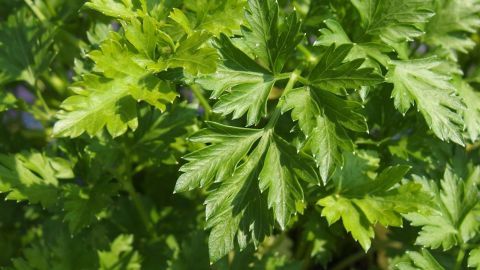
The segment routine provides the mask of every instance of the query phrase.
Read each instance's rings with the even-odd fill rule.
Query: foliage
[[[480,36],[480,0],[169,0],[0,0],[0,240],[0,266],[4,269],[332,269],[480,269],[480,92]]]

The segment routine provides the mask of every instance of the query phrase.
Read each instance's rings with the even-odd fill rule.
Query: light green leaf
[[[207,46],[204,44],[212,37],[209,33],[204,31],[200,32],[194,32],[184,40],[180,42],[180,44],[173,55],[168,60],[168,67],[183,67],[185,71],[196,76],[199,73],[208,74],[214,72],[216,69],[218,56],[215,49]]]
[[[427,249],[422,249],[421,252],[407,251],[407,255],[412,262],[403,262],[397,265],[395,269],[402,270],[446,270],[432,255]]]
[[[472,250],[471,250],[469,254],[468,261],[468,267],[475,268],[478,270],[480,269],[480,248],[476,248]]]
[[[368,168],[373,168],[369,165],[368,156],[361,157],[350,154],[346,156],[345,165],[343,169],[336,172],[332,179],[330,186],[334,193],[319,200],[317,204],[323,207],[322,214],[330,224],[334,223],[341,219],[346,231],[351,232],[353,238],[357,240],[365,250],[369,249],[371,244],[371,240],[374,236],[374,226],[378,223],[384,226],[402,226],[402,214],[417,210],[425,196],[422,196],[420,185],[413,183],[407,183],[398,185],[410,168],[406,166],[399,166],[389,167],[384,170],[376,177],[368,176],[373,173]]]
[[[86,132],[91,136],[95,135],[105,127],[114,138],[126,132],[128,128],[135,130],[138,124],[137,117],[136,101],[145,101],[162,111],[166,109],[166,104],[171,103],[177,95],[170,85],[154,76],[134,61],[135,55],[126,50],[126,45],[122,43],[121,38],[118,34],[112,33],[110,38],[101,43],[100,49],[90,52],[89,57],[95,62],[94,71],[101,72],[102,76],[92,73],[84,74],[82,80],[75,83],[71,88],[76,95],[71,96],[64,101],[61,106],[62,110],[57,113],[58,120],[53,130],[55,136],[63,136],[76,137]]]
[[[246,1],[244,0],[185,0],[184,4],[187,10],[193,11],[195,15],[193,19],[195,30],[206,30],[216,36],[218,36],[222,33],[229,35],[239,30],[240,26],[243,21],[244,9]]]
[[[426,43],[430,45],[443,47],[452,50],[456,50],[463,53],[466,53],[474,47],[475,43],[468,35],[476,32],[480,26],[480,1],[476,0],[437,0],[435,3],[435,15],[426,26],[426,34],[423,38]]]
[[[140,15],[141,10],[138,10],[138,7],[133,4],[131,0],[91,0],[85,4],[85,7],[95,10],[107,16],[118,18],[126,20],[129,19],[134,18]]]
[[[99,269],[104,270],[119,270],[123,269],[130,270],[137,270],[141,269],[141,258],[138,252],[133,249],[133,235],[119,235],[110,245],[110,251],[98,251],[98,256],[100,265]]]
[[[12,108],[15,108],[17,105],[18,101],[13,94],[10,93],[5,91],[0,90],[0,112],[2,112]]]
[[[414,103],[425,118],[425,120],[436,136],[442,140],[451,141],[463,145],[463,139],[461,135],[461,131],[463,123],[460,113],[463,111],[464,107],[459,97],[455,95],[455,89],[450,82],[451,77],[441,69],[442,62],[434,58],[424,58],[422,59],[399,61],[392,61],[389,67],[389,71],[386,76],[386,81],[395,85],[391,96],[394,98],[395,106],[401,113],[405,114]]]
[[[468,137],[472,142],[476,141],[479,135],[480,131],[480,93],[474,90],[471,85],[460,78],[454,80],[454,84],[460,97],[465,104],[466,108],[463,113],[463,116]]]
[[[445,172],[444,178],[440,184],[440,189],[434,182],[423,179],[417,177],[417,181],[421,183],[428,192],[434,196],[431,204],[429,204],[431,211],[424,213],[409,213],[404,216],[414,225],[422,228],[416,240],[416,244],[426,247],[437,248],[441,247],[445,250],[466,242],[473,237],[478,230],[480,224],[474,221],[479,217],[477,211],[473,211],[474,206],[478,203],[479,192],[475,182],[480,175],[480,170],[477,166],[468,179],[464,180],[460,179],[448,169]]]
[[[61,162],[59,158],[55,159],[51,159],[40,153],[35,152],[29,153],[21,153],[13,155],[0,154],[0,192],[7,193],[6,199],[10,200],[23,201],[27,200],[31,203],[40,203],[46,208],[54,206],[57,201],[59,178],[72,177],[71,168],[57,166],[58,163]]]

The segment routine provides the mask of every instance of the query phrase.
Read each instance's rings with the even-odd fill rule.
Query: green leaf
[[[470,251],[468,259],[468,267],[475,268],[478,270],[480,269],[480,248],[475,248]]]
[[[291,115],[293,120],[298,121],[298,125],[305,136],[305,141],[303,146],[311,151],[320,169],[320,174],[325,184],[337,165],[341,166],[344,161],[340,150],[353,151],[353,143],[347,134],[346,129],[361,132],[367,131],[366,121],[361,112],[361,104],[353,101],[343,99],[329,92],[307,87],[292,89],[284,96],[283,111],[292,110]]]
[[[89,2],[85,3],[85,7],[95,10],[107,16],[118,18],[126,20],[139,16],[139,12],[138,7],[133,4],[131,0],[90,0]]]
[[[432,255],[427,249],[422,249],[421,252],[411,251],[407,251],[407,255],[412,262],[403,262],[396,266],[396,269],[403,270],[414,270],[418,269],[425,270],[446,270]]]
[[[359,13],[361,18],[363,30],[368,35],[379,38],[386,44],[394,48],[398,51],[399,44],[411,40],[424,34],[423,30],[425,25],[434,14],[431,10],[432,6],[432,1],[428,0],[352,0],[353,4]]]
[[[103,270],[118,269],[123,269],[136,270],[141,269],[141,258],[138,252],[133,249],[133,235],[120,235],[111,243],[109,251],[98,251],[98,256],[100,265],[99,269]]]
[[[423,38],[426,43],[430,45],[442,47],[450,50],[454,50],[465,53],[474,48],[475,42],[467,36],[476,32],[480,26],[480,1],[476,0],[437,0],[435,6],[435,15],[426,26],[426,34]]]
[[[480,104],[480,94],[471,87],[470,84],[459,78],[454,81],[454,85],[456,88],[458,93],[462,100],[465,104],[466,108],[463,113],[463,117],[468,136],[468,137],[472,142],[476,141],[479,135],[480,131],[480,109],[478,104]]]
[[[389,67],[389,71],[386,76],[386,81],[394,85],[392,96],[394,98],[395,106],[401,113],[405,114],[414,103],[425,118],[425,120],[436,136],[442,140],[451,141],[463,145],[463,139],[461,135],[461,131],[463,123],[460,113],[463,111],[464,107],[459,97],[455,95],[455,88],[450,82],[451,77],[444,70],[440,70],[442,62],[434,58],[425,58],[423,59],[401,61],[392,61]]]
[[[335,92],[340,92],[345,89],[357,89],[363,86],[371,86],[383,82],[383,77],[374,73],[372,68],[362,68],[361,66],[365,59],[356,59],[351,61],[345,62],[344,61],[351,50],[354,44],[343,44],[336,47],[333,43],[324,53],[309,75],[309,81],[318,88]]]
[[[386,67],[390,58],[385,54],[391,52],[391,48],[379,42],[367,42],[353,43],[339,22],[333,19],[329,19],[324,22],[327,27],[320,30],[321,34],[313,44],[317,46],[325,46],[329,47],[333,44],[339,45],[346,44],[351,44],[352,46],[351,50],[345,58],[344,61],[352,61],[356,59],[366,59],[362,66],[363,67],[368,67],[372,68],[377,72],[381,72],[380,68],[377,63],[377,62]]]
[[[352,234],[353,238],[357,240],[365,250],[369,249],[371,244],[371,240],[374,236],[374,226],[378,223],[384,226],[402,226],[402,214],[417,210],[419,201],[423,197],[421,191],[421,186],[414,183],[407,183],[397,186],[409,170],[409,166],[399,166],[389,167],[384,170],[376,177],[370,177],[368,168],[372,166],[368,164],[368,156],[364,157],[353,156],[351,154],[346,156],[345,167],[341,170],[337,171],[333,177],[330,187],[334,193],[319,200],[317,204],[323,207],[322,214],[331,225],[341,219],[346,230]]]
[[[239,30],[240,26],[243,21],[244,9],[246,1],[244,0],[187,0],[183,2],[187,9],[195,14],[193,22],[195,30],[206,30],[216,36],[218,36],[222,33],[230,35]]]
[[[78,233],[82,229],[92,224],[97,219],[97,215],[113,202],[110,197],[116,189],[115,185],[104,183],[100,183],[92,188],[82,188],[79,186],[73,185],[69,185],[64,192],[65,192],[65,201],[64,203],[65,219],[68,223],[70,232],[74,234]]]
[[[177,181],[175,188],[176,193],[196,188],[208,186],[213,182],[218,182],[231,176],[239,162],[245,157],[250,150],[252,146],[262,135],[262,131],[249,129],[230,127],[211,122],[208,129],[202,130],[189,139],[194,142],[216,143],[191,153],[184,157],[188,162],[179,169],[183,173]]]
[[[91,136],[97,135],[105,126],[113,137],[121,136],[129,128],[133,130],[137,128],[138,123],[137,116],[136,101],[145,101],[162,111],[166,109],[166,104],[171,103],[177,95],[170,84],[157,78],[134,61],[135,56],[126,50],[126,44],[123,44],[119,35],[112,33],[110,38],[101,43],[100,49],[90,52],[89,56],[95,63],[94,71],[101,72],[101,76],[94,73],[83,74],[82,80],[75,83],[72,88],[76,95],[71,96],[64,101],[61,106],[62,110],[57,113],[58,120],[53,129],[54,136],[63,136],[76,137],[86,132]]]
[[[10,93],[5,91],[1,91],[0,94],[0,113],[9,109],[16,108],[18,101],[13,94]]]
[[[274,0],[248,0],[248,5],[247,12],[245,16],[249,28],[245,27],[241,29],[245,39],[244,41],[251,51],[258,59],[262,65],[270,70],[275,74],[281,72],[286,61],[289,55],[296,46],[301,40],[300,30],[301,24],[297,18],[295,11],[285,19],[284,25],[284,29],[279,29],[279,19],[278,2]]]
[[[234,119],[239,118],[247,112],[247,126],[257,124],[262,116],[266,115],[266,105],[269,94],[275,82],[273,75],[262,67],[240,50],[234,46],[228,37],[222,35],[218,41],[218,48],[221,54],[223,63],[214,74],[200,78],[195,81],[208,90],[212,90],[212,98],[220,98],[214,107],[214,111],[223,115],[233,114]]]
[[[462,180],[447,168],[444,175],[444,179],[440,183],[440,188],[436,183],[417,177],[417,181],[421,183],[428,192],[434,196],[430,206],[431,211],[424,213],[409,213],[404,216],[414,225],[422,228],[416,240],[416,244],[426,247],[437,248],[441,247],[445,250],[464,243],[473,237],[478,230],[480,225],[476,220],[479,214],[473,209],[478,202],[479,192],[476,183],[480,174],[480,168],[476,167],[468,179]]]
[[[278,136],[273,135],[271,139],[269,147],[264,158],[264,164],[259,176],[259,180],[260,190],[262,193],[268,190],[268,204],[269,208],[273,208],[274,216],[283,231],[288,224],[290,217],[297,211],[296,204],[303,201],[304,197],[303,190],[299,182],[300,178],[310,182],[316,183],[316,173],[308,165],[302,162],[310,161],[306,158],[298,155],[296,149]]]
[[[158,56],[157,50],[157,46],[162,44],[162,41],[173,48],[174,46],[173,42],[169,36],[159,30],[156,20],[148,16],[144,16],[141,21],[135,18],[130,19],[127,23],[123,21],[122,26],[125,31],[125,36],[128,41],[132,44],[139,53],[143,53],[147,57],[151,59],[156,59]]]
[[[54,206],[57,200],[59,182],[57,178],[72,178],[71,168],[59,166],[66,164],[59,159],[51,159],[40,153],[36,152],[30,153],[21,153],[13,155],[0,154],[0,192],[8,193],[5,199],[10,200],[23,201],[27,200],[31,203],[40,203],[45,208]]]
[[[6,21],[0,24],[0,85],[14,81],[24,81],[33,86],[39,74],[46,70],[53,57],[53,53],[51,49],[55,31],[49,29],[45,29],[36,19],[22,10],[18,14],[9,16]]]
[[[207,74],[212,73],[216,70],[218,56],[215,49],[204,45],[210,39],[211,35],[207,32],[204,31],[200,32],[196,31],[181,42],[173,55],[169,57],[167,65],[171,68],[178,67],[183,67],[186,72],[195,75],[199,73]]]
[[[304,200],[303,190],[300,184],[300,180],[318,185],[318,178],[312,160],[302,154],[298,154],[295,148],[276,135],[270,130],[262,130],[235,128],[218,124],[210,123],[210,128],[200,132],[191,139],[197,142],[209,143],[210,145],[187,156],[188,163],[180,169],[185,172],[177,181],[176,192],[198,187],[205,186],[211,190],[205,202],[206,206],[207,227],[212,229],[209,239],[210,259],[215,261],[222,257],[234,248],[234,240],[237,235],[239,247],[244,248],[249,238],[253,240],[257,245],[265,236],[270,235],[275,219],[283,230],[292,216],[297,212],[297,205]]]

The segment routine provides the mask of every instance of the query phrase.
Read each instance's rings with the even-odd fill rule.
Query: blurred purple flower
[[[21,112],[22,121],[25,128],[32,130],[42,130],[44,129],[41,123],[33,117],[33,115],[27,112]]]
[[[33,104],[35,102],[36,98],[25,86],[20,84],[21,85],[16,86],[13,92],[16,97],[23,100],[27,103],[29,104]]]

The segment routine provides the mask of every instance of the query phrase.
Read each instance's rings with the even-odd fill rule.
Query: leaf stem
[[[274,128],[282,112],[281,109],[282,107],[287,93],[292,90],[300,76],[301,75],[299,75],[301,71],[297,69],[290,73],[289,74],[289,80],[284,90],[282,95],[279,100],[278,104],[276,106],[275,110],[272,115],[270,119],[265,127],[265,129],[270,129]]]
[[[128,193],[131,198],[136,209],[139,215],[141,220],[144,225],[147,232],[151,235],[155,236],[156,233],[148,215],[148,213],[138,195],[133,185],[130,180],[132,179],[128,179],[122,184],[124,184],[124,188]]]
[[[316,63],[318,61],[317,57],[308,50],[304,45],[300,43],[297,47],[302,54],[306,57],[306,60],[310,63]]]
[[[50,108],[46,102],[40,89],[39,85],[39,81],[37,80],[35,80],[33,87],[35,89],[35,93],[42,106],[44,107],[46,113],[47,113],[49,119],[52,114]]]
[[[132,183],[132,179],[133,173],[131,168],[132,164],[128,151],[125,151],[126,163],[126,171],[124,175],[122,184],[124,189],[129,195],[132,201],[147,232],[149,235],[156,237],[156,233],[153,224],[152,224],[147,211]]]
[[[37,8],[32,1],[33,0],[24,0],[24,1],[32,11],[39,20],[43,22],[44,21],[46,20],[46,16]]]
[[[365,257],[368,253],[367,253],[363,251],[360,251],[356,253],[351,255],[350,256],[343,260],[332,268],[330,269],[333,270],[341,270],[345,269],[353,264],[359,260]]]
[[[455,264],[454,270],[458,270],[462,269],[462,265],[464,258],[465,254],[465,250],[463,246],[461,246],[459,252],[458,252]]]
[[[212,108],[209,103],[207,99],[204,96],[202,92],[202,91],[198,85],[191,85],[191,89],[196,98],[205,111],[205,119],[208,120],[212,112]]]

